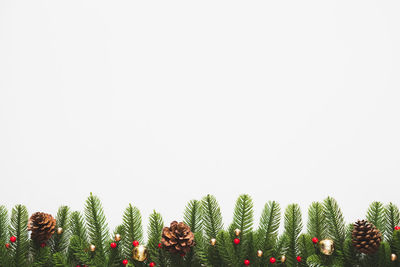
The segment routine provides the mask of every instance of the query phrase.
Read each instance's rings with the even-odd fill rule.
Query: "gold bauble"
[[[263,251],[262,250],[258,250],[257,253],[257,254],[258,257],[262,257],[263,253]]]
[[[241,232],[241,230],[239,229],[235,229],[234,232],[236,236],[239,236]]]
[[[93,252],[95,251],[96,247],[95,245],[91,244],[90,247],[90,251]]]
[[[213,247],[214,246],[216,245],[216,241],[218,241],[214,238],[213,237],[210,241],[210,243]]]
[[[115,237],[115,241],[117,242],[121,240],[121,238],[120,234],[116,234]]]
[[[391,254],[391,261],[393,261],[393,262],[397,260],[397,255],[395,254]]]
[[[63,228],[59,227],[57,229],[57,234],[61,235],[63,232]]]
[[[286,257],[287,256],[283,255],[280,260],[283,264],[286,260]]]
[[[132,257],[134,260],[142,262],[146,260],[148,255],[148,251],[146,247],[142,245],[137,245],[139,246],[134,247],[133,251],[133,255]]]
[[[319,248],[321,253],[328,256],[333,254],[334,250],[334,244],[333,240],[329,239],[324,239],[319,242]]]

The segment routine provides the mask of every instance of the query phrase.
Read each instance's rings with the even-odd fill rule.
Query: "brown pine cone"
[[[189,226],[182,222],[173,221],[169,227],[163,227],[162,238],[161,243],[165,249],[172,253],[181,254],[185,254],[189,252],[191,248],[195,245],[194,239],[194,235]]]
[[[367,254],[372,254],[376,252],[379,248],[382,239],[380,231],[372,224],[367,221],[363,220],[358,220],[354,225],[352,233],[352,242],[354,246],[359,252]]]
[[[56,224],[56,220],[49,214],[41,212],[37,212],[33,214],[32,215],[28,222],[28,230],[31,231],[31,239],[38,243],[42,243],[48,241],[51,237],[55,231]]]

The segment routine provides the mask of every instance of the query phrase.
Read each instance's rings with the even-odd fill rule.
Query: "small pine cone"
[[[195,245],[194,239],[194,235],[189,226],[182,222],[173,221],[169,227],[163,227],[162,238],[161,243],[165,249],[172,253],[181,254],[185,254],[189,252],[191,248]]]
[[[28,224],[28,230],[31,231],[31,239],[40,244],[41,243],[48,241],[54,233],[55,231],[56,224],[56,220],[49,214],[41,212],[35,212],[30,218]]]
[[[367,254],[372,254],[376,252],[379,248],[382,239],[380,231],[371,223],[367,221],[363,220],[358,220],[354,225],[352,233],[352,241],[353,245],[359,252]]]

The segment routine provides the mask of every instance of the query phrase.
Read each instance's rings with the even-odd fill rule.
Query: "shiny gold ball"
[[[120,234],[116,234],[115,237],[115,241],[117,242],[121,240],[121,238]]]
[[[90,247],[90,251],[93,252],[95,251],[96,247],[95,245],[91,244]]]
[[[283,263],[286,261],[286,257],[287,256],[283,255],[280,260],[282,264]]]
[[[329,239],[324,239],[319,242],[319,248],[321,253],[328,256],[333,254],[334,250],[334,244],[333,240]]]
[[[391,254],[391,261],[393,261],[393,262],[397,260],[397,255],[395,254]]]
[[[257,253],[257,254],[258,257],[262,257],[263,253],[263,251],[262,250],[258,250]]]
[[[213,247],[214,246],[216,245],[216,241],[218,241],[214,238],[213,237],[210,241],[210,243]]]
[[[146,260],[148,255],[148,251],[146,247],[142,245],[137,245],[139,246],[134,247],[133,252],[133,256],[131,257],[135,260],[142,262]]]
[[[57,234],[61,235],[63,232],[63,228],[59,227],[57,229]]]
[[[234,232],[236,236],[239,236],[241,232],[241,230],[239,229],[235,229]]]

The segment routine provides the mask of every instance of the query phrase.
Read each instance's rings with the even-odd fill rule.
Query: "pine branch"
[[[388,242],[391,246],[392,244],[392,240],[394,228],[400,224],[400,213],[398,207],[392,203],[389,203],[385,208],[385,217],[384,224],[383,228],[385,233],[385,238]]]
[[[324,213],[324,208],[322,204],[318,202],[313,202],[310,206],[308,210],[308,217],[307,230],[308,234],[312,237],[316,237],[320,240],[324,239],[326,236],[326,221]]]
[[[264,258],[267,259],[272,256],[272,251],[274,247],[276,239],[277,239],[278,231],[280,223],[280,207],[278,203],[274,201],[270,201],[265,204],[260,220],[259,227],[257,231],[257,249],[261,249],[263,252]]]
[[[110,267],[120,267],[122,262],[124,258],[131,258],[129,257],[125,257],[121,254],[123,250],[121,241],[116,241],[112,239],[111,239],[106,243],[108,244],[112,244],[110,243],[114,242],[118,245],[116,248],[111,248],[111,245],[107,246],[108,261],[107,266]],[[124,225],[119,225],[121,226],[117,226],[114,232],[114,238],[116,234],[120,234],[124,232],[125,228]],[[124,238],[123,235],[122,238]]]
[[[103,266],[106,261],[106,249],[105,251],[106,242],[109,238],[109,232],[107,226],[106,220],[102,206],[99,198],[91,194],[86,201],[85,210],[85,214],[88,232],[91,244],[96,245],[96,250],[94,253],[93,265]]]
[[[148,232],[147,230],[148,236],[148,241],[147,245],[149,252],[149,262],[155,262],[156,266],[163,267],[167,267],[168,263],[167,259],[165,255],[165,251],[161,248],[159,246],[161,239],[162,232],[164,225],[163,219],[159,213],[154,211],[150,216],[149,221]]]
[[[123,216],[123,233],[123,238],[122,242],[123,248],[123,253],[124,257],[130,257],[131,252],[133,247],[132,242],[136,240],[140,243],[144,242],[143,241],[143,235],[142,218],[139,209],[131,204],[125,209]]]
[[[204,238],[208,241],[212,239],[217,237],[218,233],[222,230],[223,226],[222,221],[222,217],[219,205],[215,197],[211,195],[208,195],[203,198],[201,202],[203,214],[203,226],[205,234]],[[219,251],[216,247],[212,246],[208,246],[207,260],[210,266],[218,267],[222,266],[222,260],[220,254],[219,256]]]
[[[343,245],[345,238],[345,224],[344,220],[343,215],[336,201],[333,198],[329,197],[324,200],[325,216],[327,220],[327,234],[334,240],[337,250],[342,251],[343,249]]]
[[[53,235],[51,239],[52,253],[63,252],[65,251],[68,246],[69,236],[68,225],[69,227],[69,207],[65,206],[61,206],[58,210],[56,218],[56,231]],[[62,228],[63,230],[61,234],[57,233],[57,228]]]
[[[187,205],[184,212],[184,223],[188,225],[193,233],[202,233],[202,214],[201,205],[200,201],[195,200],[191,200]],[[203,253],[199,249],[201,245],[196,248],[198,249],[192,249],[187,255],[186,254],[185,260],[191,266],[195,266],[200,264],[199,259],[202,257]],[[197,238],[203,238],[201,237],[203,236],[199,235],[195,235],[195,242],[198,246],[201,241],[197,240],[196,240],[196,236],[198,237]],[[195,255],[195,251],[200,253],[200,255]]]
[[[87,243],[87,233],[85,224],[84,220],[82,216],[79,211],[75,211],[71,213],[69,225],[69,234],[70,236],[74,235],[77,236]]]
[[[69,221],[68,235],[70,240],[69,241],[69,245],[67,251],[67,261],[75,266],[81,263],[88,263],[85,261],[88,257],[88,253],[83,251],[88,249],[89,245],[87,239],[87,233],[86,228],[83,217],[77,210],[71,213]]]
[[[385,209],[382,203],[380,202],[376,202],[371,203],[368,209],[366,217],[369,222],[373,224],[380,230],[383,235],[385,230],[383,226],[384,225],[385,213]]]
[[[8,244],[8,237],[9,223],[8,212],[5,206],[0,206],[0,266],[8,266],[12,263],[10,263],[9,254],[4,244]]]
[[[311,236],[307,234],[301,234],[299,237],[298,241],[299,247],[299,254],[303,260],[302,261],[300,265],[301,266],[308,266],[304,263],[306,263],[307,258],[315,253],[314,245],[313,245]]]
[[[296,259],[299,254],[298,241],[299,236],[303,226],[302,223],[302,217],[299,205],[295,204],[291,204],[286,208],[285,215],[285,222],[284,224],[285,234],[287,237],[287,248],[288,246],[287,255],[287,264],[290,266],[297,266],[297,261]]]
[[[27,226],[28,222],[28,212],[25,206],[18,205],[13,208],[11,216],[11,222],[10,231],[11,235],[16,236],[16,242],[11,245],[11,249],[12,267],[23,267],[28,266],[28,260],[27,262],[28,257],[29,243]]]

